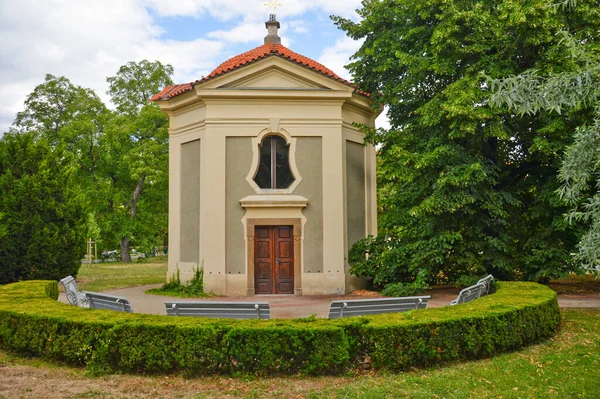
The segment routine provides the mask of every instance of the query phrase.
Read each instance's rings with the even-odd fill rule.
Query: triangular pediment
[[[227,88],[253,88],[257,89],[268,88],[291,89],[300,89],[304,88],[308,89],[321,88],[326,88],[313,81],[297,76],[292,75],[284,71],[277,68],[269,68],[269,69],[235,81],[220,87]]]
[[[343,83],[305,67],[280,57],[269,57],[265,59],[239,68],[201,84],[202,88],[211,89],[263,89],[320,90],[333,90],[352,91],[353,88]]]

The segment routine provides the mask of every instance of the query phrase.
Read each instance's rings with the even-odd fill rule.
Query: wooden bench
[[[219,318],[252,319],[270,319],[270,306],[268,302],[239,302],[203,301],[201,302],[165,302],[167,314],[171,316],[187,316]]]
[[[493,276],[491,274],[480,280],[474,285],[466,288],[460,291],[456,299],[451,301],[450,306],[452,306],[463,303],[466,303],[479,298],[489,293],[491,282],[493,280]]]
[[[329,319],[357,316],[387,313],[401,312],[425,308],[431,296],[415,296],[413,297],[387,298],[356,300],[340,300],[332,301],[330,306],[329,315]]]
[[[70,275],[58,281],[63,285],[66,298],[70,304],[75,305],[81,307],[89,307],[88,303],[87,298],[84,293],[79,291],[76,282],[75,278]]]
[[[130,303],[128,299],[120,297],[110,295],[91,292],[84,292],[87,298],[90,308],[97,309],[101,309],[112,310],[131,313],[133,310]]]

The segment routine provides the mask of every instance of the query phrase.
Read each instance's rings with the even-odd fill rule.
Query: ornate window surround
[[[253,156],[252,165],[246,178],[247,183],[260,195],[279,194],[291,194],[302,180],[297,168],[295,156],[296,152],[296,138],[294,138],[284,129],[280,129],[277,123],[273,123],[272,119],[271,127],[262,130],[257,136],[252,138],[252,146]],[[295,180],[287,189],[261,189],[254,180],[254,178],[258,170],[260,161],[260,145],[266,137],[271,135],[276,135],[283,138],[289,146],[289,158],[290,170]]]

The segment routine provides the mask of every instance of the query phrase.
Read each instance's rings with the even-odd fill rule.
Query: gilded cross
[[[271,8],[271,14],[275,14],[275,8],[283,5],[278,3],[274,0],[271,0],[270,3],[265,3],[264,5],[267,7]]]

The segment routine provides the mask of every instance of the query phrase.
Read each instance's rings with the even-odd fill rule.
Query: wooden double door
[[[294,245],[293,230],[293,226],[255,226],[255,294],[294,294],[294,256],[293,251]]]

